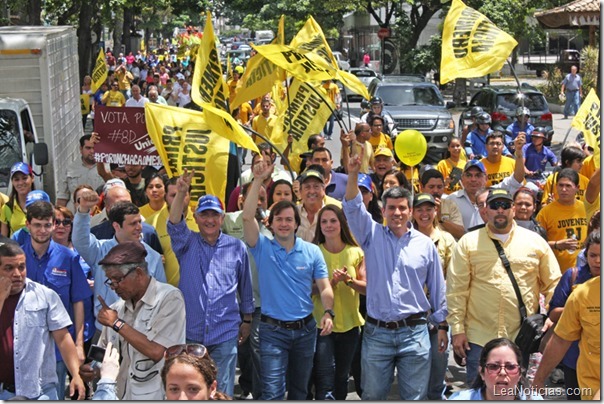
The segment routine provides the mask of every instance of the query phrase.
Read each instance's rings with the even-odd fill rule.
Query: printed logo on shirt
[[[67,270],[61,269],[54,267],[53,266],[51,273],[55,276],[67,277]]]
[[[307,267],[305,266],[297,266],[296,269],[299,270],[303,271],[307,269]]]

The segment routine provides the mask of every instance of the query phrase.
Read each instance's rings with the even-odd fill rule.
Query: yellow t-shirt
[[[577,364],[577,371],[578,383],[581,389],[581,400],[591,400],[596,391],[600,390],[600,358],[601,334],[600,329],[601,293],[600,289],[601,285],[600,275],[580,285],[572,292],[565,305],[563,313],[554,330],[557,335],[567,341],[574,341],[579,340],[579,348],[580,352]]]
[[[232,104],[237,92],[237,86],[240,80],[236,80],[232,79],[227,82],[227,85],[229,89],[229,104]]]
[[[556,180],[559,173],[554,173],[549,176],[546,181],[543,194],[542,200],[542,204],[547,204],[551,194],[552,200],[556,200],[558,198],[558,194],[556,184]],[[576,200],[583,200],[585,192],[587,188],[590,179],[581,174],[579,174],[579,188],[576,195]]]
[[[173,250],[172,249],[170,237],[167,231],[167,223],[169,216],[169,211],[166,204],[162,209],[149,217],[144,221],[154,227],[158,235],[164,254],[164,265],[167,282],[173,286],[178,287],[180,276],[180,269],[178,261]],[[199,232],[199,228],[191,211],[189,209],[185,219],[188,228],[192,231]]]
[[[596,170],[595,161],[593,158],[593,155],[589,155],[591,156],[587,156],[583,162],[582,169],[581,167],[580,174],[582,175],[589,179],[589,177],[590,179]]]
[[[102,100],[106,106],[111,107],[121,107],[125,106],[126,101],[124,96],[121,92],[117,91],[113,91],[111,90],[109,91],[108,91],[103,95]]]
[[[542,208],[538,214],[536,219],[546,231],[548,241],[554,241],[571,238],[574,235],[580,243],[584,242],[587,236],[587,221],[585,207],[583,203],[579,201],[570,206],[560,204],[557,200]],[[558,250],[553,247],[553,251],[559,264],[562,273],[576,265],[576,259],[582,247],[578,247],[575,251],[571,253],[567,250]]]
[[[340,281],[334,289],[334,305],[333,309],[336,315],[333,323],[333,332],[342,333],[363,325],[364,320],[359,311],[359,293],[344,283]],[[361,263],[364,257],[364,254],[361,248],[348,245],[339,253],[329,253],[322,244],[319,246],[326,262],[330,281],[333,276],[334,269],[339,269],[346,267],[351,277],[357,279],[356,269]],[[319,295],[313,294],[312,298],[314,306],[313,315],[318,325],[324,314],[324,310]]]
[[[393,146],[391,138],[383,133],[380,133],[380,136],[370,136],[369,141],[369,143],[372,145],[374,153],[379,147],[386,147],[393,151]]]
[[[257,115],[252,121],[252,129],[262,135],[268,137],[267,129],[269,125],[276,117],[273,115],[271,115],[267,118],[262,115]],[[256,136],[255,143],[258,144],[266,142],[259,137]]]
[[[158,212],[166,205],[165,201],[164,203],[160,209],[160,210],[155,210],[151,207],[149,203],[146,204],[139,208],[139,211],[143,218],[147,218],[152,216]]]
[[[9,207],[8,203],[5,203],[0,211],[0,222],[9,225],[9,237],[21,228],[25,227],[26,223],[26,214],[21,208],[18,202],[15,199],[13,210]]]
[[[245,102],[239,106],[239,114],[238,118],[242,124],[248,124],[253,113],[252,110],[251,106],[249,102]]]
[[[453,163],[450,158],[441,160],[437,165],[436,169],[441,173],[446,181],[449,177],[454,167],[458,167],[463,171],[464,168],[467,161],[464,156],[460,156],[459,162],[456,164]],[[458,182],[451,191],[448,187],[445,187],[445,194],[450,194],[458,190],[462,189],[461,185],[461,181]]]
[[[331,82],[328,82],[322,85],[323,89],[327,91],[327,94],[331,101],[335,103],[337,102],[337,98],[340,92],[338,87],[335,83]]]
[[[486,188],[499,183],[505,178],[513,174],[515,167],[515,160],[503,155],[498,163],[492,163],[485,158],[481,159],[481,161],[484,165],[487,173],[487,179]]]

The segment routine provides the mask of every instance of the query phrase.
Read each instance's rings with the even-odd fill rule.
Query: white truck
[[[24,161],[31,164],[36,175],[37,189],[43,188],[54,201],[67,165],[79,157],[79,139],[83,134],[80,105],[80,92],[76,29],[70,26],[40,27],[10,26],[0,28],[0,192],[8,194],[10,187],[10,168],[16,161]]]

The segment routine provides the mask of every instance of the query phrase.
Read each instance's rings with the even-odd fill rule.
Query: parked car
[[[423,162],[429,164],[435,164],[443,158],[447,148],[449,140],[454,136],[455,124],[448,109],[455,105],[451,102],[445,102],[437,86],[431,83],[410,81],[402,82],[380,82],[373,80],[368,90],[371,97],[380,97],[384,103],[384,108],[394,119],[398,133],[408,129],[414,129],[419,131],[427,138],[428,150]]]
[[[342,53],[338,51],[333,51],[335,52],[332,52],[334,57],[336,60],[339,68],[342,70],[348,71],[350,68],[350,64],[348,60],[344,58],[343,54]]]
[[[551,144],[553,133],[553,123],[552,116],[547,101],[542,93],[534,87],[524,83],[521,86],[520,94],[517,87],[509,86],[486,86],[481,89],[472,97],[468,106],[461,114],[458,126],[459,130],[470,121],[470,111],[472,107],[477,106],[482,107],[484,111],[490,114],[492,119],[492,128],[501,127],[504,129],[514,121],[517,107],[522,106],[527,107],[530,111],[530,123],[536,127],[540,126],[548,129],[548,136],[545,143],[547,145]]]
[[[381,77],[380,74],[369,68],[363,68],[351,68],[349,72],[359,78],[359,79],[367,88],[373,79],[379,79]],[[357,93],[350,89],[346,88],[346,100],[361,100],[363,99],[362,95]],[[344,95],[344,93],[342,89],[342,85],[339,83],[341,94]]]

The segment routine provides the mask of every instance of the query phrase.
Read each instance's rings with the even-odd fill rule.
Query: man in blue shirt
[[[332,153],[326,147],[319,147],[312,150],[311,160],[311,164],[321,165],[325,171],[325,194],[337,200],[341,201],[343,198],[345,193],[347,180],[347,175],[342,173],[335,172],[333,169]]]
[[[548,147],[544,146],[544,142],[546,137],[544,128],[538,126],[532,133],[530,145],[528,143],[523,147],[524,159],[524,164],[526,168],[526,175],[529,177],[544,172],[548,161],[552,167],[557,165],[558,161],[555,155]]]
[[[221,202],[216,196],[208,195],[200,197],[195,214],[195,220],[199,229],[199,234],[190,230],[183,219],[184,202],[191,185],[192,173],[185,172],[177,182],[177,193],[172,203],[167,228],[173,250],[178,260],[180,268],[179,288],[183,293],[186,312],[186,336],[188,341],[205,345],[218,368],[218,390],[232,397],[234,388],[238,344],[243,343],[250,335],[252,315],[254,310],[250,265],[245,245],[242,241],[223,233],[221,227],[224,217],[224,210]],[[244,316],[241,321],[240,311]]]
[[[25,253],[28,270],[27,274],[28,278],[50,288],[58,294],[73,324],[68,329],[76,345],[78,358],[82,363],[86,356],[84,350],[84,300],[90,298],[92,294],[79,262],[80,258],[76,253],[66,247],[54,242],[51,238],[55,223],[55,213],[53,205],[45,201],[41,200],[28,205],[26,225],[30,235],[21,246]],[[58,379],[57,392],[59,399],[64,398],[67,367],[57,348],[55,352],[57,360],[56,370]]]
[[[273,166],[262,160],[253,165],[254,180],[244,204],[243,215],[244,236],[257,265],[259,286],[262,299],[260,333],[261,378],[263,383],[261,400],[284,399],[286,384],[286,374],[288,378],[288,400],[305,400],[312,369],[318,328],[321,335],[330,335],[333,325],[333,292],[329,282],[326,264],[319,247],[304,241],[295,235],[301,220],[296,205],[289,201],[280,201],[272,207],[268,220],[275,237],[270,239],[261,234],[255,217],[259,193],[263,180],[270,175]],[[313,308],[312,293],[319,294],[325,311],[318,327],[312,314]]]
[[[115,231],[115,236],[108,240],[98,240],[90,231],[90,209],[98,203],[99,197],[97,193],[91,190],[85,189],[80,193],[80,203],[74,218],[72,234],[72,241],[75,248],[92,269],[94,277],[95,316],[97,316],[101,308],[98,296],[102,297],[108,306],[119,300],[118,295],[105,284],[107,277],[98,263],[116,244],[128,241],[140,241],[142,232],[141,217],[138,207],[130,202],[118,202],[109,213],[109,219]],[[167,282],[161,256],[146,243],[142,242],[148,254],[146,258],[149,275],[153,277],[160,282]],[[97,319],[96,324],[97,329],[101,332],[102,326]]]
[[[580,101],[583,96],[582,91],[582,81],[581,76],[577,74],[577,66],[571,66],[571,72],[565,76],[561,84],[561,94],[564,94],[566,98],[564,109],[564,119],[567,119],[569,115],[576,115],[580,107]]]
[[[470,132],[467,137],[464,145],[467,158],[467,160],[479,159],[487,156],[486,140],[489,134],[493,132],[493,131],[490,127],[492,120],[491,116],[487,113],[483,112],[476,117],[477,128]],[[504,147],[502,155],[511,155],[511,154],[505,145]]]
[[[531,139],[531,135],[535,127],[529,122],[530,114],[530,110],[525,107],[518,107],[516,111],[516,120],[512,123],[506,128],[505,145],[513,150],[514,144],[513,145],[514,140],[520,133],[524,133],[526,136],[526,142],[530,143]]]
[[[447,308],[445,297],[445,283],[437,250],[431,239],[414,229],[409,222],[412,210],[411,192],[399,187],[393,187],[384,192],[382,200],[384,206],[382,210],[386,226],[374,222],[362,203],[362,197],[357,184],[361,161],[359,155],[351,157],[348,167],[348,182],[343,208],[353,234],[365,253],[367,273],[367,314],[361,354],[363,400],[386,400],[390,391],[395,365],[397,372],[400,400],[422,400],[426,397],[430,373],[430,339],[427,324],[429,315],[432,322],[438,324],[438,342],[439,352],[444,352],[448,344],[448,326],[446,322]],[[427,287],[429,298],[423,291]]]

